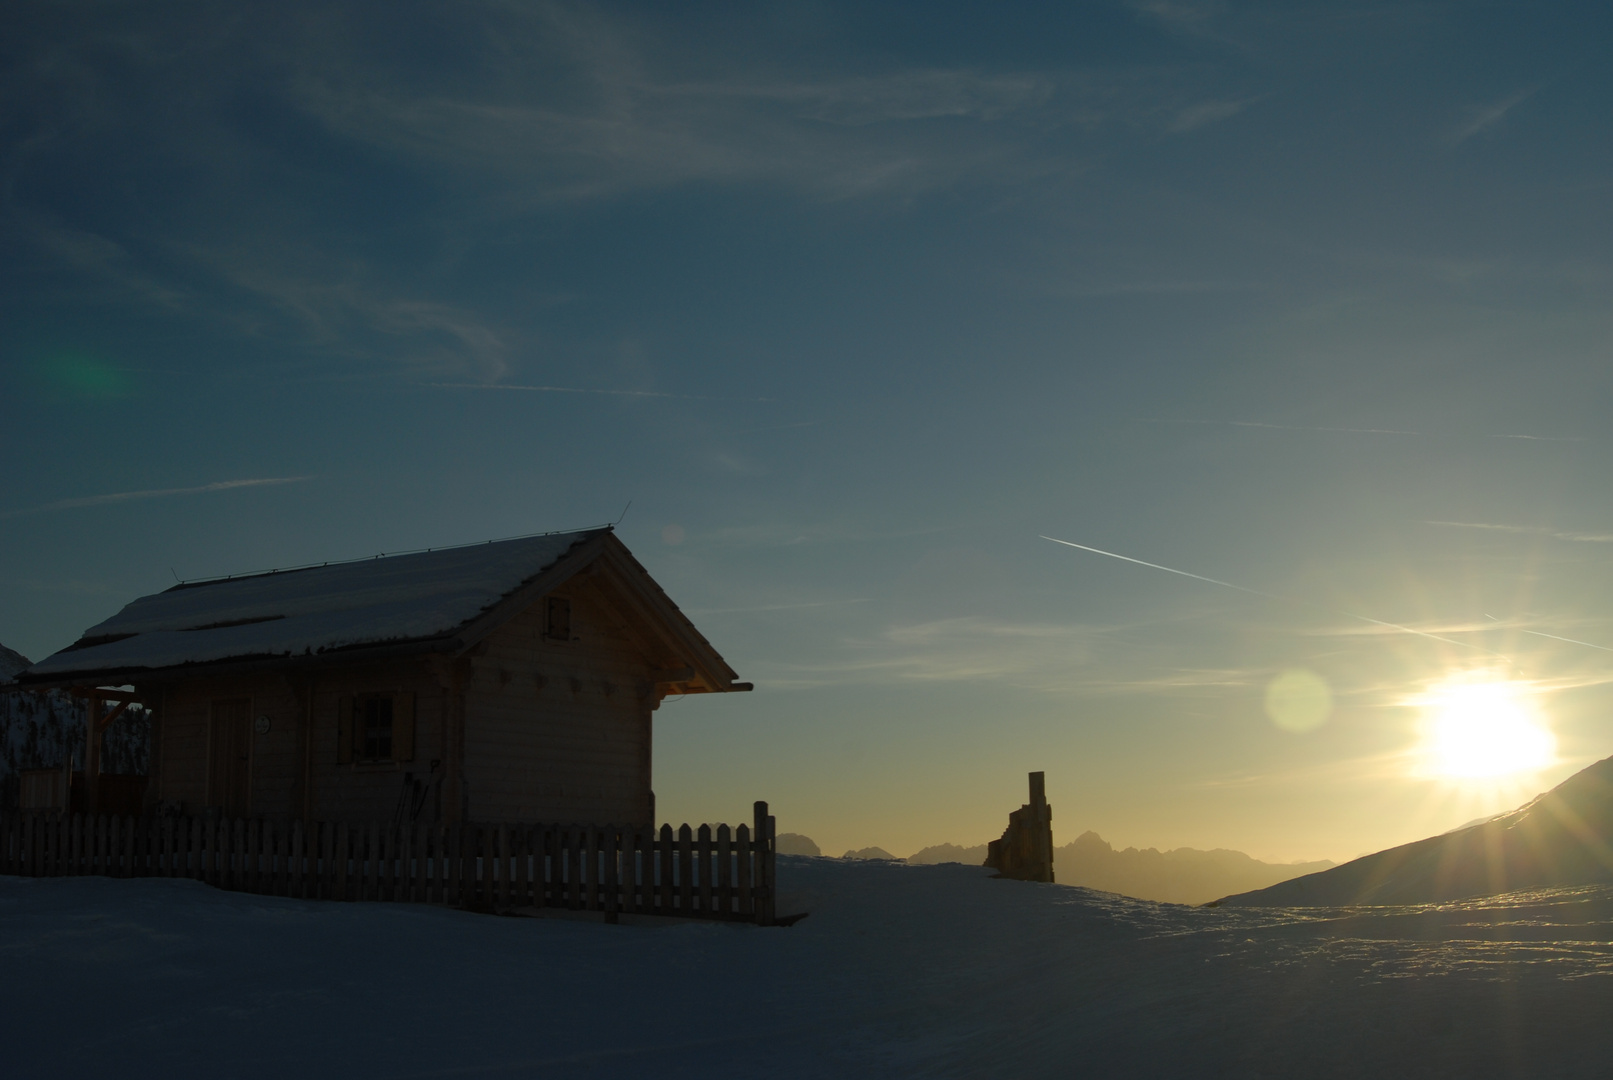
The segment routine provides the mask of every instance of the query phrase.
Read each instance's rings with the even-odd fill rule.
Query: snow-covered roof
[[[149,670],[220,661],[316,655],[340,649],[423,641],[453,634],[556,563],[574,547],[609,530],[597,529],[524,538],[181,585],[131,602],[115,616],[87,630],[79,642],[33,665],[23,676],[29,680],[105,672]]]

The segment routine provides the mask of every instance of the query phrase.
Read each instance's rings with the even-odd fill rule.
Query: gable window
[[[414,756],[415,728],[415,694],[411,692],[367,693],[339,698],[337,742],[339,763],[382,764],[410,761]]]
[[[550,596],[546,599],[545,630],[544,636],[547,640],[554,641],[568,642],[572,640],[571,604],[570,599]]]

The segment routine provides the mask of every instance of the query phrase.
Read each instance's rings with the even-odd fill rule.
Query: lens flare
[[[1333,700],[1331,690],[1326,681],[1310,670],[1296,668],[1283,671],[1268,684],[1264,702],[1266,714],[1278,728],[1301,734],[1316,729],[1326,722],[1333,708]]]
[[[128,380],[123,370],[98,358],[75,352],[62,352],[48,358],[42,366],[47,385],[56,391],[78,398],[109,399],[121,397],[128,391]]]
[[[1423,753],[1429,770],[1441,776],[1464,779],[1498,777],[1538,770],[1554,763],[1557,741],[1536,710],[1525,685],[1481,676],[1464,676],[1436,684],[1417,702],[1424,707]]]

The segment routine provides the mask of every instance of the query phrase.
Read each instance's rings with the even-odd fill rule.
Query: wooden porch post
[[[299,719],[298,748],[300,760],[294,783],[293,805],[295,814],[306,822],[313,821],[315,798],[314,744],[315,694],[316,676],[311,674],[301,681],[299,698],[302,709]]]
[[[466,715],[466,688],[471,675],[471,662],[467,659],[461,658],[435,664],[439,685],[443,688],[442,729],[442,756],[444,771],[441,781],[441,821],[447,824],[459,824],[465,820],[464,748]]]
[[[101,721],[102,698],[92,692],[86,699],[86,740],[84,764],[84,810],[87,816],[94,816],[98,811],[98,794],[102,738]]]

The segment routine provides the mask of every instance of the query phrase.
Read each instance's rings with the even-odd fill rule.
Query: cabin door
[[[212,703],[210,743],[209,804],[220,807],[227,817],[247,817],[250,807],[251,700],[243,699],[216,700]]]

